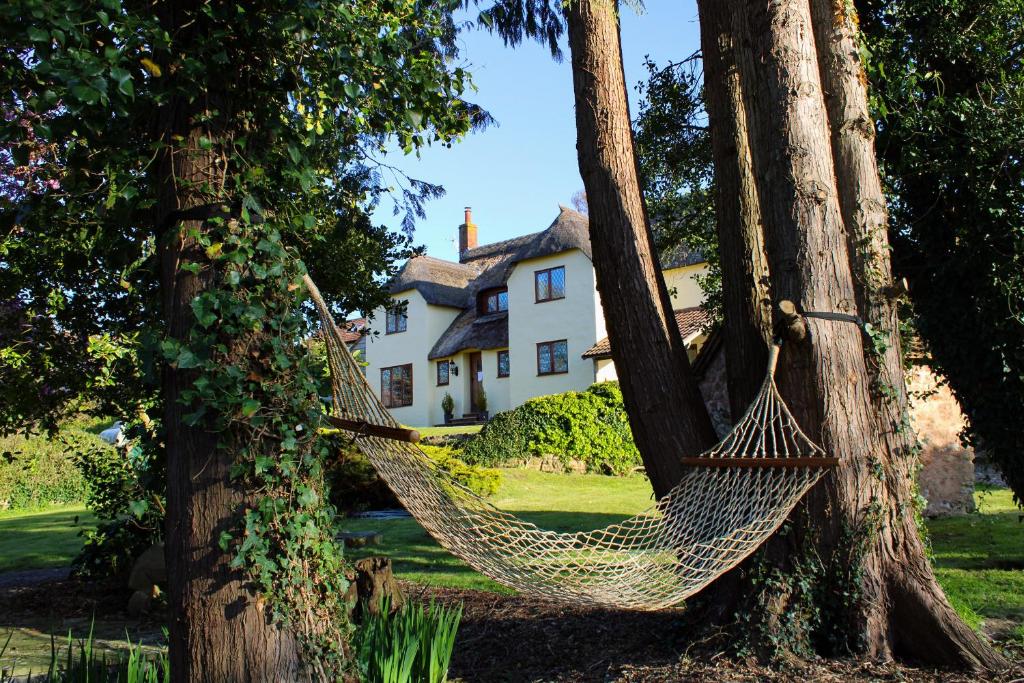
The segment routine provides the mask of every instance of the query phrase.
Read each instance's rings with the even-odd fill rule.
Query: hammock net
[[[663,609],[684,600],[742,561],[779,527],[796,503],[823,474],[823,451],[802,433],[778,393],[773,377],[777,347],[773,347],[772,359],[757,398],[727,436],[700,459],[667,495],[645,512],[597,530],[569,533],[550,531],[497,508],[441,471],[414,443],[357,434],[355,442],[408,511],[445,548],[491,579],[527,594],[574,603],[644,610]],[[375,395],[345,343],[314,283],[305,280],[323,327],[332,382],[333,406],[338,417],[388,427],[401,427]]]

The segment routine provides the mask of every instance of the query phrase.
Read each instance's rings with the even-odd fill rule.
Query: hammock
[[[326,341],[336,417],[332,421],[356,432],[355,442],[410,513],[442,546],[488,577],[521,592],[573,603],[645,610],[663,609],[684,600],[742,561],[778,528],[801,497],[835,461],[803,434],[778,393],[773,377],[779,347],[773,345],[767,375],[752,405],[721,442],[697,458],[685,458],[689,471],[667,495],[645,512],[610,526],[585,532],[561,533],[542,529],[492,505],[441,471],[414,443],[388,437],[406,433],[377,398],[350,353],[314,283],[307,276],[306,283],[321,320]]]

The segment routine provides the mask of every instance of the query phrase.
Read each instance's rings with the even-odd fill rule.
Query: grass
[[[0,512],[0,572],[68,566],[82,546],[82,539],[79,535],[79,530],[95,525],[95,517],[81,504],[54,506],[43,511]]]
[[[970,625],[1001,637],[1009,637],[1024,644],[1024,524],[1021,520],[1021,511],[1013,504],[1010,490],[979,487],[975,494],[979,514],[931,520],[928,525],[933,551],[937,577],[954,606]]]

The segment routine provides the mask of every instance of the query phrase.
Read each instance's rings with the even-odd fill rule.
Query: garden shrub
[[[531,399],[513,410],[498,414],[463,450],[463,459],[470,464],[495,466],[508,464],[528,457],[553,455],[567,466],[574,460],[582,461],[589,472],[623,475],[641,465],[640,456],[633,440],[620,389],[616,382],[596,383],[583,392],[573,391]]]
[[[421,449],[430,459],[454,478],[458,482],[478,495],[484,497],[490,496],[497,492],[502,480],[502,474],[497,470],[468,464],[458,457],[461,452],[449,446],[441,446],[421,445]]]
[[[327,472],[331,503],[339,510],[347,512],[375,509],[400,507],[400,503],[364,455],[352,446],[343,448],[341,457]],[[461,484],[481,496],[492,496],[501,484],[501,473],[496,470],[470,465],[461,460],[459,450],[449,446],[435,446],[422,444],[421,448],[428,457]]]
[[[79,576],[95,577],[127,575],[139,555],[162,538],[166,484],[165,466],[162,460],[163,450],[156,445],[160,441],[158,420],[145,425],[133,419],[123,427],[127,439],[115,448],[96,439],[75,451],[75,462],[87,484],[86,504],[100,520],[95,530],[85,531],[83,548],[73,562],[73,572]]]
[[[78,503],[86,498],[86,482],[75,465],[74,451],[92,442],[99,443],[97,437],[90,432],[98,427],[97,421],[79,417],[65,425],[53,436],[42,434],[29,437],[17,435],[0,438],[0,509],[18,510],[39,508],[54,504]]]

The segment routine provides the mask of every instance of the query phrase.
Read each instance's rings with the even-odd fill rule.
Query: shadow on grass
[[[56,510],[18,514],[8,513],[0,517],[0,572],[68,566],[82,547],[81,529],[93,527],[96,519],[82,506],[70,506]]]

